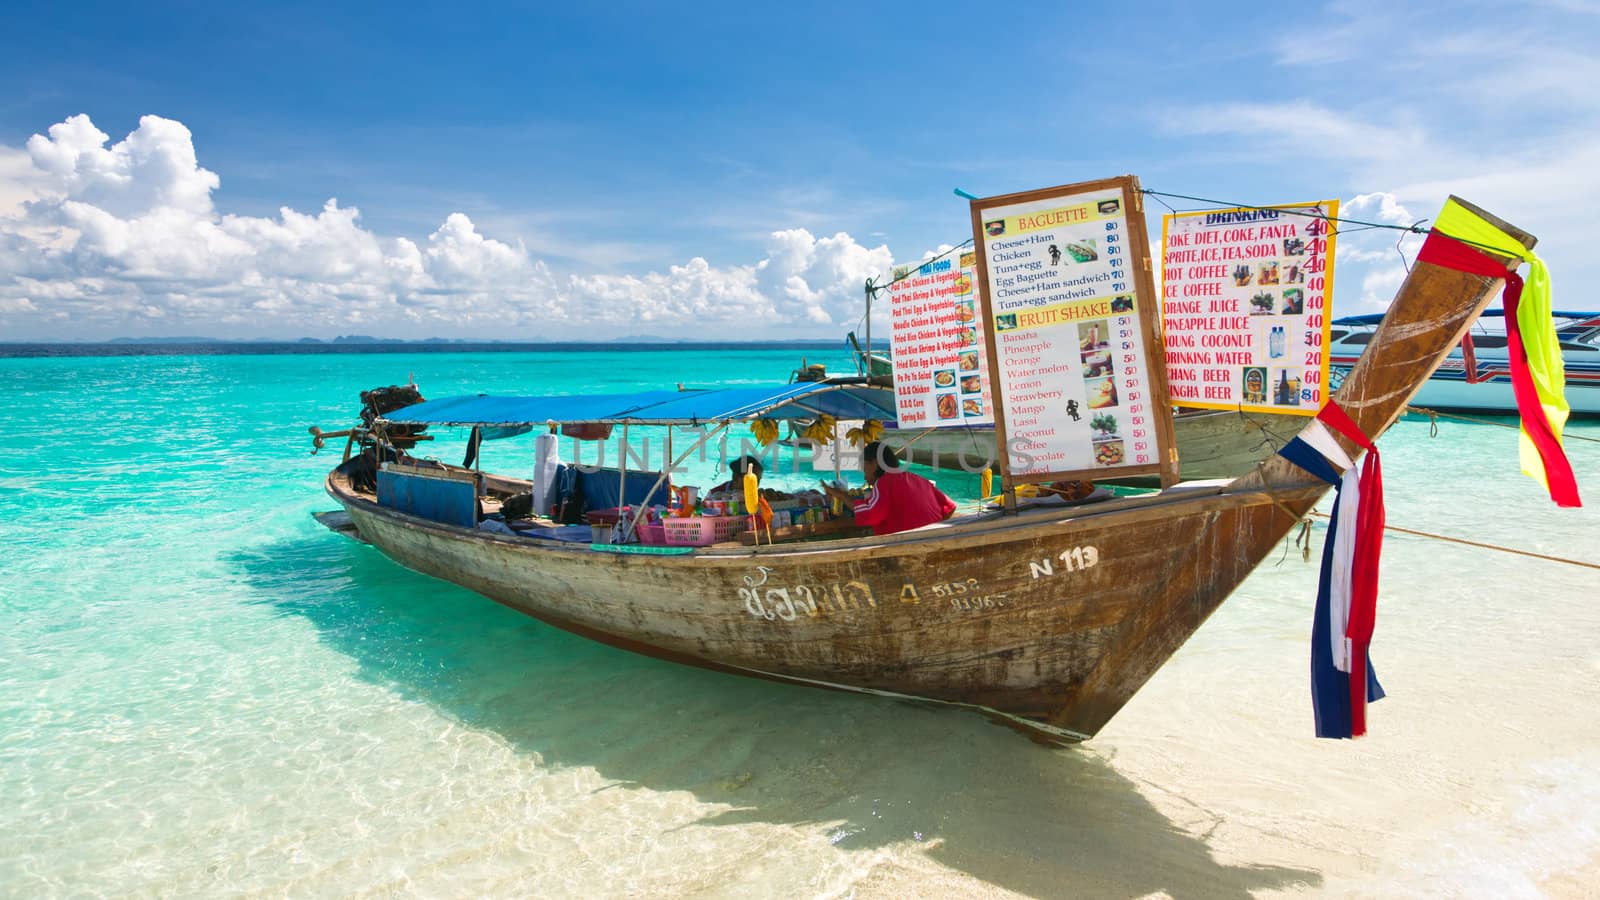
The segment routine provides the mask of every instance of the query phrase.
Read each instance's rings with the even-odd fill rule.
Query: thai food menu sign
[[[1166,484],[1176,480],[1177,467],[1164,371],[1159,355],[1158,309],[1150,269],[1149,248],[1137,178],[1124,177],[972,201],[972,214],[979,269],[981,318],[987,327],[1002,469],[1010,484],[1159,473]]]
[[[1328,219],[1338,216],[1338,201],[1167,214],[1163,226],[1163,307],[1166,365],[1174,405],[1315,415],[1326,399],[1329,360],[1327,353],[1335,235]]]
[[[889,289],[890,319],[898,423],[902,428],[961,425],[988,425],[993,423],[982,327],[976,312],[976,276],[974,251],[953,253],[922,264],[896,267]]]

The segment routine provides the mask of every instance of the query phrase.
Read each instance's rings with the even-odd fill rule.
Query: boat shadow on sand
[[[360,677],[428,706],[469,728],[493,732],[522,753],[537,753],[547,768],[590,767],[611,782],[658,791],[687,791],[704,803],[728,807],[695,822],[695,828],[768,823],[816,827],[843,851],[921,841],[929,859],[983,881],[1021,893],[1243,897],[1257,891],[1322,883],[1316,871],[1265,865],[1225,865],[1215,859],[1203,836],[1222,819],[1195,808],[1182,829],[1149,802],[1134,784],[1093,750],[1044,748],[971,712],[747,679],[652,660],[569,635],[452,585],[405,570],[368,548],[321,533],[236,554],[234,560],[259,600],[314,624],[324,644],[356,661]]]

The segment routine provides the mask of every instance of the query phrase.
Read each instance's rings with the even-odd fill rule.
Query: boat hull
[[[1046,511],[872,540],[704,552],[676,557],[571,549],[434,523],[379,507],[330,480],[329,493],[344,506],[362,537],[408,568],[460,585],[567,630],[622,647],[682,662],[789,681],[896,695],[980,708],[1059,741],[1082,740],[1096,733],[1297,522],[1327,486],[1311,482],[1269,498],[1266,493],[1180,492],[1157,502],[1115,501],[1067,513]]]

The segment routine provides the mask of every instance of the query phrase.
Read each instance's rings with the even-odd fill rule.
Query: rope
[[[912,267],[899,277],[882,284],[872,284],[870,288],[874,296],[905,279],[912,277],[922,268],[964,248],[974,243],[973,237],[968,237],[964,241],[937,255],[913,263],[906,263]]]
[[[1503,546],[1484,543],[1438,534],[1409,529],[1392,525],[1386,525],[1385,530],[1479,548],[1493,550],[1554,562],[1567,564],[1591,569],[1600,570],[1600,564],[1549,555]],[[1331,518],[1328,514],[1313,510],[1312,515],[1325,519]]]
[[[1255,464],[1255,470],[1262,483],[1266,496],[1276,507],[1293,521],[1302,522],[1302,517],[1289,508],[1277,499],[1268,480],[1265,470],[1265,460],[1258,460]]]
[[[1437,422],[1439,418],[1455,419],[1470,422],[1520,430],[1520,425],[1475,417],[1443,413],[1427,408],[1412,406],[1408,406],[1406,412],[1429,416],[1431,422],[1430,437],[1437,437],[1438,433]],[[1562,435],[1563,442],[1567,440],[1576,440],[1600,443],[1600,438],[1574,434],[1569,432]]]
[[[1433,229],[1421,227],[1428,219],[1420,219],[1408,226],[1398,225],[1331,216],[1320,210],[1310,212],[1279,206],[1262,206],[1203,198],[1142,188],[1140,192],[1144,195],[1154,198],[1174,214],[1180,212],[1162,198],[1171,198],[1206,204],[1214,208],[1271,211],[1286,215],[1293,215],[1326,221],[1337,231],[1341,225],[1355,226],[1342,233],[1373,229],[1391,230],[1407,234],[1427,236],[1433,233]],[[870,284],[869,288],[874,296],[900,281],[913,276],[921,267],[945,257],[974,243],[974,238],[968,237],[960,243],[938,255],[918,261],[906,273],[883,284]],[[1504,255],[1504,251],[1493,246],[1462,238],[1453,238],[1459,242]],[[1410,266],[1397,240],[1397,248],[1408,272]]]
[[[928,428],[920,434],[908,441],[897,449],[902,451],[907,449],[930,434],[934,432],[934,428]]]
[[[1230,208],[1247,210],[1275,211],[1281,214],[1294,215],[1321,220],[1338,225],[1347,223],[1359,227],[1351,230],[1382,229],[1427,236],[1434,233],[1434,229],[1420,227],[1426,219],[1419,220],[1409,226],[1405,226],[1330,216],[1320,211],[1306,212],[1289,208],[1238,203],[1156,191],[1149,189],[1140,189],[1143,194],[1154,197],[1167,197],[1206,204],[1216,208]],[[1501,255],[1507,255],[1503,249],[1479,242],[1447,235],[1460,242]]]

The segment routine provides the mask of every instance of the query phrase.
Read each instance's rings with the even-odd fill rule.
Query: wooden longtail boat
[[[714,546],[683,555],[644,555],[503,536],[437,522],[383,507],[336,472],[325,483],[360,537],[408,568],[455,583],[566,630],[643,654],[739,674],[937,702],[975,709],[1052,742],[1074,742],[1093,737],[1305,515],[1329,487],[1277,456],[1232,482],[1189,485],[1084,507],[975,516],[892,536],[773,546]],[[1382,434],[1500,288],[1501,282],[1424,263],[1414,265],[1384,322],[1334,398],[1369,437]],[[1531,248],[1532,237],[1495,221]]]

